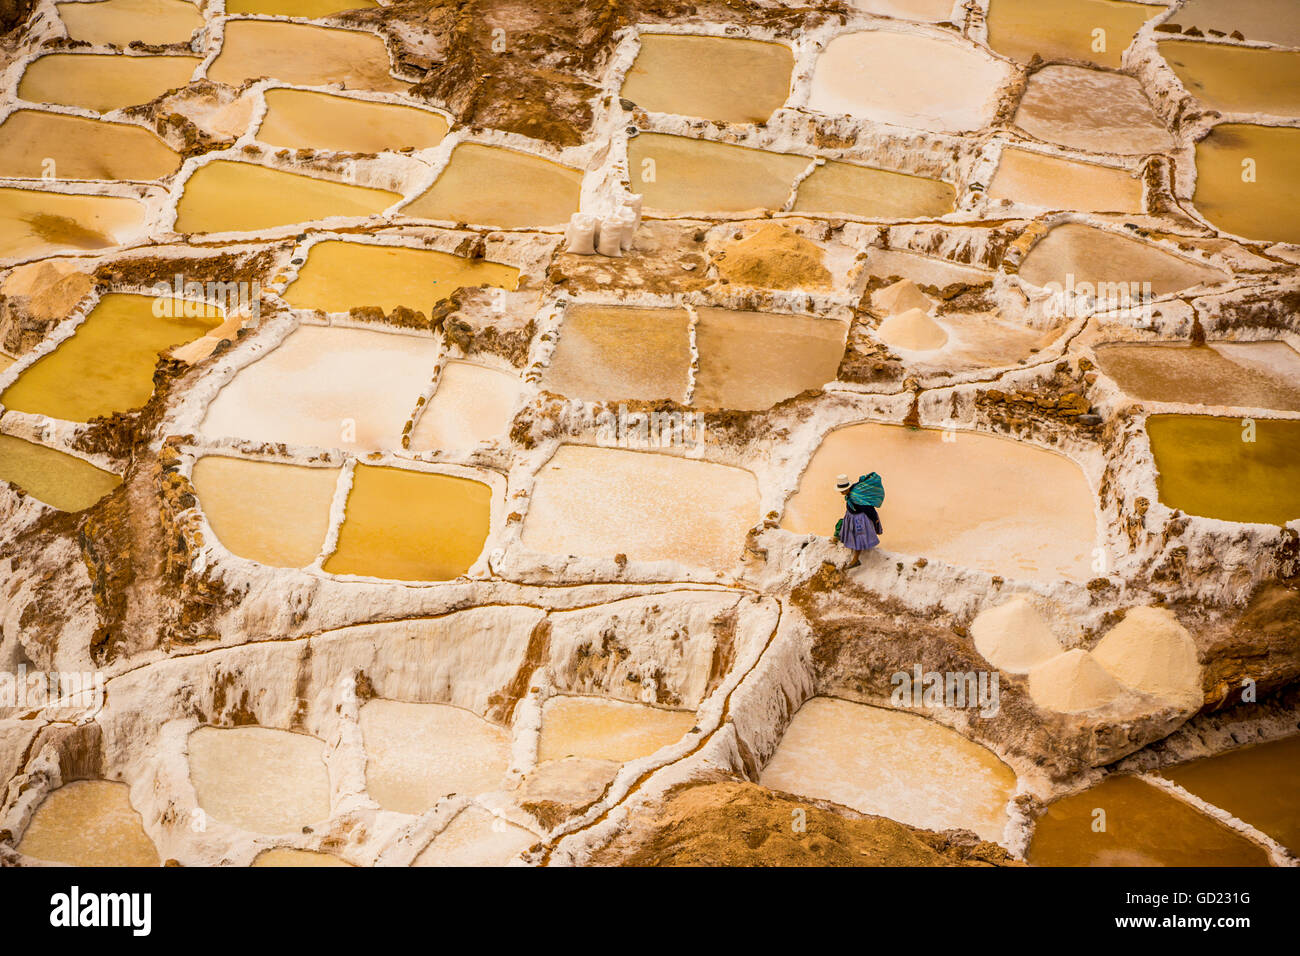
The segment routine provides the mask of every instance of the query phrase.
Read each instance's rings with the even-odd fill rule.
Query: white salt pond
[[[880,547],[894,555],[926,556],[1012,578],[1084,581],[1091,577],[1092,550],[1096,545],[1095,499],[1079,466],[1066,457],[1038,447],[984,434],[960,431],[944,442],[942,430],[864,423],[833,430],[816,451],[787,506],[781,526],[795,532],[830,536],[845,507],[834,486],[837,474],[856,476],[876,470],[883,478],[886,495],[880,514],[884,530]]]
[[[695,712],[669,710],[644,704],[588,697],[557,696],[550,698],[544,703],[538,757],[539,763],[571,757],[624,762],[653,754],[661,748],[679,741],[695,724]]]
[[[369,795],[385,809],[412,814],[423,813],[451,794],[468,797],[503,788],[510,758],[510,736],[507,730],[461,708],[442,704],[371,700],[360,709],[360,721],[367,757],[366,778]]]
[[[982,128],[992,119],[1000,87],[1011,77],[1011,69],[973,44],[943,37],[881,30],[843,34],[830,41],[816,63],[807,108],[829,114],[847,114],[861,119],[935,131],[960,132]]]
[[[279,88],[265,91],[267,112],[256,134],[258,140],[269,145],[360,153],[376,153],[407,148],[419,150],[436,146],[448,132],[448,122],[440,114],[407,106],[368,101],[314,91]]]
[[[1005,199],[1046,209],[1137,213],[1142,211],[1143,185],[1140,176],[1123,169],[1073,161],[1027,150],[1007,148],[1003,152],[986,194],[995,199]]]
[[[195,4],[184,0],[98,0],[98,2],[69,2],[56,4],[59,18],[63,21],[70,39],[99,44],[110,44],[124,48],[133,41],[154,45],[189,42],[193,33],[205,24]]]
[[[582,180],[582,172],[527,153],[472,143],[461,143],[454,148],[448,163],[431,187],[401,210],[401,216],[491,226],[506,229],[553,226],[567,222],[572,214],[578,211]]]
[[[147,56],[54,53],[44,55],[29,64],[18,86],[18,97],[29,102],[76,106],[103,113],[127,106],[147,103],[169,91],[187,85],[203,60],[192,56]]]
[[[669,455],[612,448],[562,445],[539,473],[523,528],[523,543],[534,551],[610,559],[621,553],[634,560],[668,560],[719,570],[734,567],[741,558],[746,533],[759,519],[758,485],[752,473],[737,468]]]
[[[447,450],[469,450],[481,443],[505,437],[522,392],[522,384],[516,376],[507,372],[466,362],[452,361],[443,366],[434,395],[424,408],[411,434],[410,449],[417,451],[438,449]]]
[[[306,567],[318,557],[328,529],[330,509],[339,477],[339,469],[314,467],[207,455],[194,463],[193,482],[203,513],[221,544],[235,555],[275,567]]]
[[[259,20],[227,20],[221,52],[206,71],[208,79],[233,86],[258,77],[269,77],[300,86],[322,86],[337,83],[345,88],[385,92],[403,92],[409,85],[391,76],[391,62],[383,40],[371,32],[327,28],[305,24]]]
[[[134,199],[107,196],[66,194],[14,188],[0,188],[0,258],[27,258],[64,252],[106,249],[125,243],[143,232],[145,207]]]
[[[44,861],[82,867],[158,866],[160,862],[156,848],[143,829],[140,814],[131,806],[127,784],[100,780],[72,781],[50,792],[37,808],[17,847],[21,854]]]
[[[200,808],[219,821],[251,831],[270,834],[293,831],[324,821],[330,814],[330,781],[324,760],[325,748],[323,741],[305,734],[253,726],[224,729],[203,725],[190,734],[188,741],[190,774]]]
[[[413,867],[456,867],[465,866],[496,867],[505,866],[538,841],[538,837],[530,831],[509,822],[480,807],[470,805],[456,815],[452,821],[414,861]]]
[[[1007,805],[1016,787],[1015,773],[993,753],[941,725],[917,715],[825,697],[815,697],[802,704],[758,780],[763,786],[813,798],[830,800],[856,810],[932,830],[959,828],[974,830],[982,839],[1001,841],[1008,821]]]
[[[246,14],[314,19],[332,15],[347,10],[370,8],[378,6],[375,0],[227,0],[225,7],[227,15]]]
[[[1166,151],[1173,146],[1172,137],[1158,116],[1138,81],[1124,74],[1053,63],[1036,72],[1030,77],[1014,118],[1015,125],[1040,140],[1080,150],[1135,155]]]
[[[432,383],[441,347],[432,337],[350,328],[303,325],[290,334],[280,345],[238,372],[209,406],[199,431],[212,438],[225,436],[354,451],[400,448],[404,425],[415,410],[417,400]]]
[[[1181,258],[1152,245],[1112,232],[1077,223],[1067,223],[1055,227],[1034,245],[1021,263],[1019,275],[1030,284],[1042,287],[1054,282],[1061,288],[1079,287],[1080,283],[1115,284],[1122,288],[1122,301],[1111,303],[1111,307],[1127,307],[1140,301],[1133,289],[1149,282],[1150,294],[1158,296],[1181,291],[1198,285],[1211,286],[1225,279],[1226,274],[1217,269]]]

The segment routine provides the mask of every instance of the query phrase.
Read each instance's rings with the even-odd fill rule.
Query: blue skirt
[[[846,547],[852,550],[859,551],[870,550],[878,545],[879,540],[869,516],[864,513],[854,513],[846,511],[841,523],[840,534],[841,543]]]

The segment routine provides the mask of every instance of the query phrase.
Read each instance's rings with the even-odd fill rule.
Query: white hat
[[[836,485],[837,490],[843,491],[851,487],[852,482],[846,474],[841,474],[837,476]]]

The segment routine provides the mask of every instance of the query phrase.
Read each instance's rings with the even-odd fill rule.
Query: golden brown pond
[[[18,846],[18,850],[25,855],[48,862],[87,867],[158,866],[160,861],[155,846],[144,831],[139,813],[130,804],[128,788],[125,784],[103,780],[80,780],[71,782],[49,793],[37,809]]]
[[[401,214],[409,217],[486,225],[507,229],[558,225],[564,223],[578,210],[582,176],[579,171],[526,153],[472,143],[463,143],[456,146],[447,165],[430,188],[401,210]]]
[[[1187,90],[1207,107],[1225,113],[1262,113],[1283,116],[1294,116],[1300,113],[1300,52],[1238,46],[1229,44],[1166,39],[1158,44],[1159,52],[1183,83]]]
[[[618,306],[574,305],[566,312],[556,348],[544,378],[545,388],[568,397],[591,401],[669,398],[684,403],[691,359],[689,348],[689,315],[682,309],[648,309]]]
[[[1192,200],[1197,210],[1208,220],[1222,230],[1251,239],[1300,243],[1300,129],[1242,124],[1220,124],[1196,145],[1196,185]]]
[[[732,123],[757,123],[766,121],[788,96],[793,62],[792,50],[783,44],[725,37],[668,35],[647,33],[640,36],[640,50],[626,77],[620,95],[646,111],[679,114]]]
[[[375,153],[406,148],[423,149],[437,145],[447,133],[448,122],[439,114],[406,106],[360,100],[312,91],[280,88],[266,91],[267,114],[257,132],[257,139],[270,145],[361,153]]]
[[[7,435],[0,435],[0,481],[9,482],[40,501],[62,511],[75,512],[90,507],[118,486],[122,481],[117,475],[104,471],[81,459],[50,448]]]
[[[1300,411],[1300,355],[1283,342],[1215,343],[1208,347],[1120,344],[1097,347],[1095,351],[1100,368],[1130,395],[1140,400]]]
[[[1122,2],[1115,0],[991,0],[987,16],[989,44],[993,49],[1025,64],[1036,54],[1048,60],[1063,58],[1078,59],[1112,67],[1120,67],[1122,54],[1144,22],[1163,12],[1164,8],[1150,4]]]
[[[807,157],[777,153],[673,135],[643,133],[629,141],[629,166],[633,188],[644,196],[645,207],[669,214],[692,212],[737,212],[752,209],[781,209],[788,199],[795,179],[812,161]]]
[[[105,249],[126,241],[142,229],[145,211],[143,205],[132,199],[108,196],[62,194],[15,188],[0,188],[0,257],[28,257],[64,251]]]
[[[187,85],[194,71],[202,62],[200,58],[189,56],[143,56],[55,53],[42,56],[27,67],[18,89],[19,98],[32,102],[84,107],[101,113],[131,105],[147,103],[168,91]]]
[[[268,77],[303,86],[320,86],[338,83],[345,88],[386,92],[399,92],[407,89],[407,84],[390,76],[391,62],[383,41],[374,33],[321,27],[307,24],[254,20],[231,20],[226,22],[221,52],[207,71],[208,79],[236,86],[249,79]]]
[[[99,2],[70,2],[57,4],[57,9],[71,39],[101,44],[111,44],[124,48],[133,40],[149,44],[188,43],[193,33],[203,25],[204,21],[195,4],[184,0],[99,0]]]
[[[155,180],[173,173],[180,164],[180,157],[151,132],[140,127],[34,110],[18,110],[8,116],[0,126],[0,176],[19,178],[42,178],[48,169],[54,179],[113,180]]]

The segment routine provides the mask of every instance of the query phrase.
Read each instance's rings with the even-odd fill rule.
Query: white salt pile
[[[887,287],[878,290],[872,294],[872,308],[881,314],[894,315],[916,308],[928,313],[933,305],[910,279],[903,279]]]
[[[926,351],[940,349],[948,340],[948,333],[924,312],[918,308],[912,308],[900,314],[890,316],[881,323],[878,330],[878,337],[886,344],[894,348],[913,351]]]
[[[1101,707],[1121,694],[1122,689],[1119,683],[1085,651],[1076,648],[1065,652],[1028,671],[1030,696],[1038,706],[1044,709],[1067,713],[1075,713]]]
[[[1038,611],[1023,597],[1016,597],[1001,605],[985,609],[973,621],[970,628],[976,649],[984,658],[997,667],[1010,673],[1023,674],[1061,654],[1061,647]]]
[[[1153,607],[1136,607],[1129,610],[1122,621],[1108,632],[1092,652],[1095,660],[1121,683],[1138,690],[1181,703],[1198,704],[1201,698],[1200,671],[1195,644],[1186,629],[1181,626],[1171,610]]]

